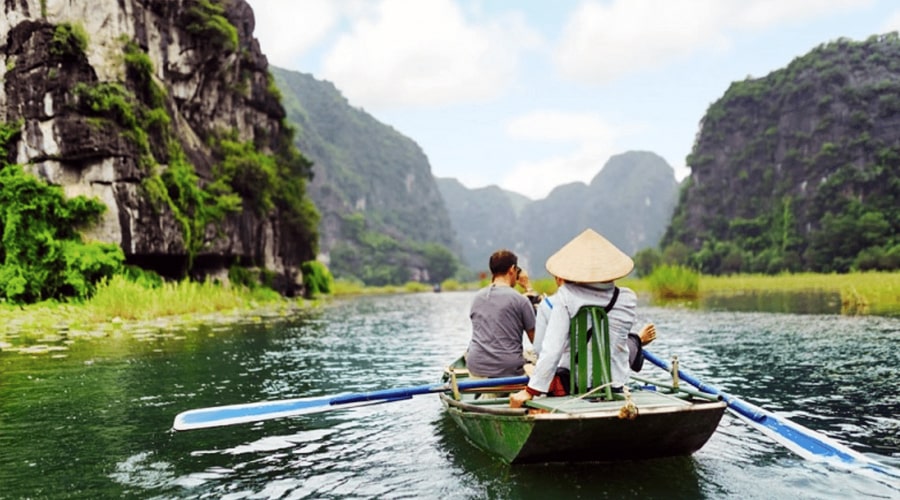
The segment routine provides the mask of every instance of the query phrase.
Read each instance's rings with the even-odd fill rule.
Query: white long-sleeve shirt
[[[535,350],[538,354],[538,361],[530,378],[529,387],[539,392],[547,392],[558,367],[569,368],[569,322],[583,305],[597,305],[606,306],[612,299],[615,286],[613,283],[601,283],[583,284],[565,283],[558,289],[557,293],[543,301],[539,308],[534,341]],[[620,287],[619,295],[613,308],[608,314],[610,336],[611,370],[614,387],[620,387],[626,383],[630,374],[627,338],[630,332],[636,332],[636,316],[637,296],[631,289]]]

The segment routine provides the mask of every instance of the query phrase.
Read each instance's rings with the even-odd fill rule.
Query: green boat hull
[[[726,407],[725,403],[719,401],[688,402],[666,395],[651,393],[636,393],[632,396],[640,411],[635,419],[619,418],[619,410],[623,405],[622,401],[591,402],[579,401],[557,412],[514,415],[494,414],[505,411],[456,401],[449,395],[441,395],[449,415],[475,445],[509,463],[611,461],[644,459],[691,454],[701,448],[715,431]],[[546,398],[545,403],[553,403],[547,407],[563,406],[564,398]]]

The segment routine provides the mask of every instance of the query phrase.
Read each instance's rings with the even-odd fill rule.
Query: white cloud
[[[514,118],[507,124],[506,131],[508,136],[515,139],[555,142],[587,142],[599,139],[605,141],[615,136],[614,128],[605,122],[597,115],[585,113],[574,113],[552,110],[540,110]]]
[[[729,3],[727,9],[723,10],[723,20],[741,28],[753,30],[764,30],[780,24],[806,21],[815,18],[834,14],[841,11],[865,8],[873,4],[872,0],[754,0],[750,1]]]
[[[523,162],[514,166],[511,171],[503,179],[499,185],[505,189],[521,193],[533,199],[543,199],[556,187],[560,185],[575,182],[589,183],[599,172],[608,159],[617,152],[609,145],[600,146],[594,145],[589,148],[580,148],[569,155],[546,158],[536,161]]]
[[[259,40],[261,48],[271,64],[284,68],[295,69],[295,62],[305,52],[321,41],[336,27],[341,15],[342,3],[331,0],[305,0],[301,2],[294,0],[247,0],[254,12],[255,22],[254,36]]]
[[[591,83],[604,83],[629,73],[661,67],[699,51],[725,51],[729,49],[735,32],[765,30],[776,26],[834,14],[841,10],[865,8],[872,1],[840,0],[620,0],[602,3],[595,0],[584,0],[571,16],[558,45],[556,59],[560,70],[570,78]]]
[[[888,16],[886,20],[882,26],[881,33],[884,33],[894,31],[900,31],[900,10],[897,10]]]
[[[507,134],[514,139],[560,143],[571,142],[576,144],[571,152],[537,160],[521,162],[513,167],[511,172],[501,182],[502,188],[522,193],[534,199],[544,198],[557,185],[579,181],[586,183],[593,179],[611,155],[615,153],[615,143],[617,138],[629,132],[629,127],[613,127],[596,114],[566,112],[555,110],[540,110],[518,117],[509,122],[506,129]]]
[[[521,51],[538,44],[538,37],[525,24],[521,16],[509,15],[481,24],[470,22],[456,3],[450,0],[383,0],[375,9],[361,9],[350,21],[350,30],[341,36],[324,59],[321,76],[335,83],[354,104],[375,109],[393,106],[439,106],[463,101],[484,100],[500,94],[514,80]]]

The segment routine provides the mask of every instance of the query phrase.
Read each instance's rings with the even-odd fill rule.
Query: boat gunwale
[[[456,400],[445,394],[441,393],[440,397],[448,406],[456,408],[462,413],[478,414],[517,417],[528,417],[530,416],[525,408],[511,408],[507,406],[499,408],[492,408],[488,406],[480,405],[474,405]]]
[[[614,408],[583,412],[573,413],[562,411],[555,412],[539,409],[544,411],[530,413],[523,409],[515,409],[507,407],[501,408],[492,408],[482,405],[473,405],[458,401],[445,394],[440,394],[441,398],[447,405],[456,409],[462,414],[513,417],[520,417],[524,420],[563,420],[608,418],[619,415],[620,408]],[[727,404],[723,401],[704,401],[700,402],[692,402],[686,405],[656,405],[645,407],[638,406],[638,419],[642,415],[655,415],[682,412],[696,412],[727,408]]]

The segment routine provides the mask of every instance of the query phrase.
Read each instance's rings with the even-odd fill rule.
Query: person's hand
[[[531,287],[529,277],[527,273],[524,269],[521,269],[518,276],[517,283],[519,285],[527,292],[532,292],[533,290]]]
[[[650,323],[642,328],[638,335],[641,341],[641,345],[646,345],[650,343],[656,339],[656,332],[654,324]]]
[[[531,394],[526,390],[523,389],[510,396],[510,408],[520,408],[529,400],[533,398]]]

